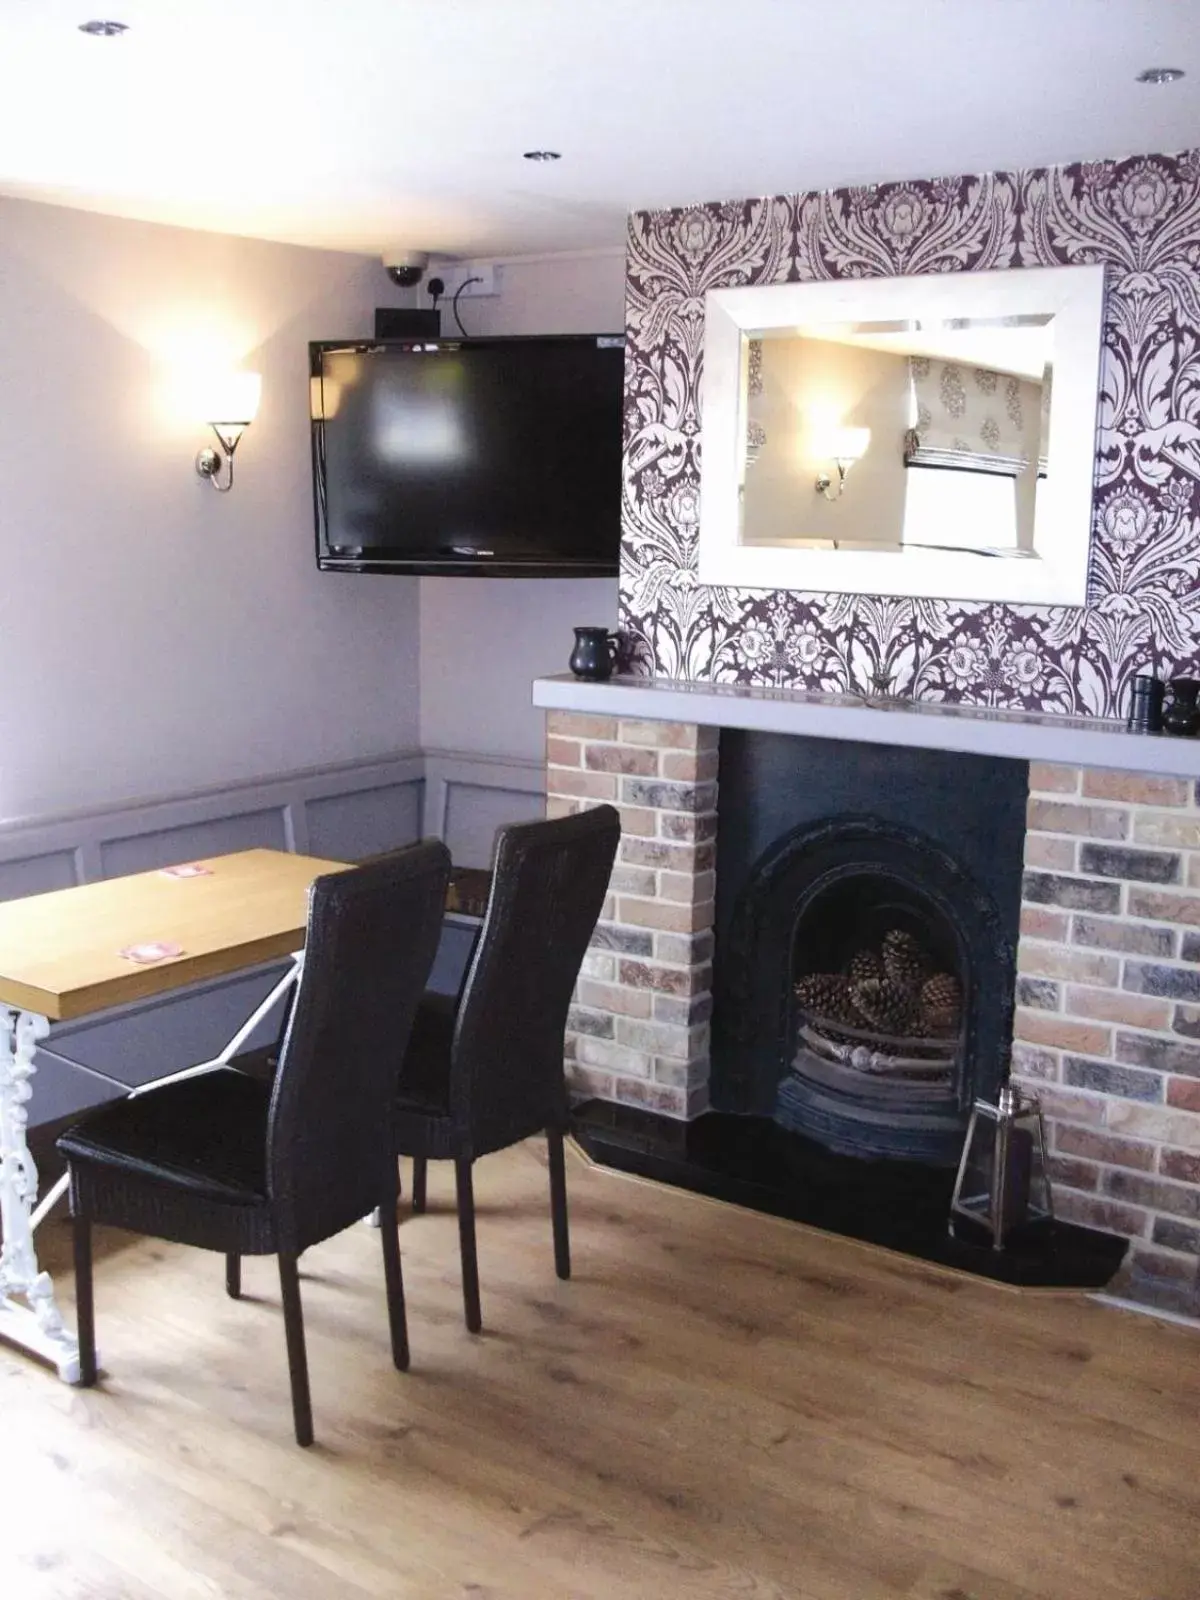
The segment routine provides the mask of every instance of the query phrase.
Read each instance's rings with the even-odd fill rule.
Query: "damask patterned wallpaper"
[[[1200,151],[1044,169],[907,183],[636,214],[630,220],[627,287],[628,345],[621,625],[632,641],[635,670],[683,678],[843,690],[885,673],[898,691],[924,699],[1105,715],[1121,714],[1130,675],[1150,668],[1170,676],[1200,667]],[[702,586],[695,576],[699,506],[699,410],[705,294],[711,288],[807,280],[1100,263],[1109,267],[1101,385],[1090,594],[1086,609],[760,591]]]

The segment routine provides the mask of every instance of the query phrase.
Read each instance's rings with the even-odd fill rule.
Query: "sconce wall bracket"
[[[847,469],[847,463],[840,460],[836,462],[838,477],[836,492],[831,492],[833,485],[831,477],[827,473],[823,473],[816,479],[815,489],[829,501],[834,502],[840,499],[844,495]]]
[[[220,492],[227,492],[232,488],[233,474],[232,456],[227,457],[220,451],[210,446],[200,450],[195,459],[195,467],[198,474],[209,481],[213,488]],[[222,467],[228,468],[222,479]]]
[[[233,482],[233,458],[245,424],[209,424],[221,444],[221,449],[208,446],[200,450],[195,459],[195,467],[198,474],[209,481],[213,488],[220,492],[229,492]],[[222,479],[222,468],[226,469]]]

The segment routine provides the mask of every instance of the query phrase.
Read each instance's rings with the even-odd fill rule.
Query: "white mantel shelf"
[[[1123,723],[1112,720],[905,701],[873,701],[849,695],[824,695],[796,690],[655,678],[616,677],[600,684],[565,675],[534,680],[533,701],[537,707],[638,720],[659,720],[842,740],[965,752],[1070,765],[1195,778],[1200,776],[1200,739],[1129,733]]]

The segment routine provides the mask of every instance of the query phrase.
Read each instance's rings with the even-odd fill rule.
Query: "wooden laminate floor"
[[[97,1262],[97,1323],[107,1376],[95,1392],[70,1391],[24,1357],[0,1347],[0,1594],[7,1600],[50,1597],[286,1600],[630,1600],[656,1596],[788,1600],[1193,1600],[1200,1596],[1200,1343],[1194,1332],[1071,1297],[1017,1294],[570,1161],[576,1279],[554,1279],[541,1149],[531,1145],[484,1161],[476,1172],[486,1335],[473,1339],[462,1327],[449,1173],[431,1170],[431,1214],[402,1225],[414,1368],[404,1377],[389,1367],[378,1238],[361,1226],[307,1255],[304,1283],[318,1445],[304,1453],[293,1443],[274,1261],[246,1262],[247,1301],[226,1301],[219,1257],[110,1235]],[[65,1229],[43,1235],[52,1258],[65,1263]]]

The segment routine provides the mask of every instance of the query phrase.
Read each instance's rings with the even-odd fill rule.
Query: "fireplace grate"
[[[961,1051],[960,1038],[921,1038],[878,1034],[802,1013],[797,1026],[798,1045],[792,1070],[803,1071],[814,1057],[850,1072],[872,1077],[925,1082],[956,1082]]]
[[[786,1024],[787,1051],[775,1107],[776,1118],[791,1131],[811,1133],[843,1153],[877,1157],[919,1151],[918,1158],[944,1163],[952,1159],[960,1135],[965,1043],[963,991],[953,915],[929,902],[918,888],[899,884],[885,865],[867,864],[823,881],[799,906],[792,943],[794,974]]]

